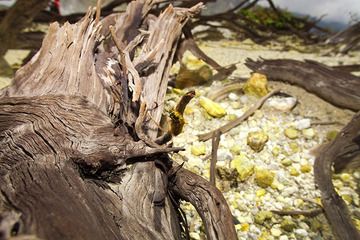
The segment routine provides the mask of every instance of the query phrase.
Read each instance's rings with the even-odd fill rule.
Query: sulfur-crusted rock
[[[256,213],[255,218],[254,216],[255,223],[259,224],[263,224],[266,220],[271,219],[273,215],[273,213],[269,211],[258,211],[260,212]]]
[[[281,228],[285,230],[286,231],[290,232],[294,230],[295,229],[297,225],[296,224],[293,220],[289,218],[285,218],[281,223]]]
[[[226,110],[223,108],[217,103],[207,98],[202,96],[201,98],[200,96],[199,102],[200,106],[204,108],[209,115],[213,117],[220,118],[226,115]]]
[[[268,83],[267,78],[265,75],[257,73],[253,73],[249,79],[248,79],[243,88],[243,89],[246,94],[255,96],[260,97],[264,96],[268,93],[268,89],[267,84]]]
[[[256,170],[255,168],[255,182],[256,182],[258,186],[265,188],[269,186],[273,183],[275,177],[275,173],[266,169],[257,168]]]
[[[206,152],[206,148],[205,144],[201,143],[199,144],[193,145],[191,148],[191,153],[196,156],[204,155]]]
[[[268,135],[265,132],[261,131],[256,131],[254,132],[249,132],[247,138],[247,145],[249,145],[251,149],[252,149],[256,152],[260,152],[264,147],[269,138],[268,139]]]
[[[230,166],[231,168],[235,168],[239,174],[239,177],[240,181],[244,181],[248,179],[254,172],[254,165],[249,161],[251,160],[247,159],[245,155],[238,155],[240,156],[236,156],[231,162]]]

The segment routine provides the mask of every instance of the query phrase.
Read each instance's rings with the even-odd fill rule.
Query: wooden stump
[[[0,239],[6,239],[12,236],[47,239],[178,239],[186,237],[186,226],[180,222],[179,200],[183,199],[193,204],[204,221],[208,239],[237,239],[230,211],[221,193],[204,179],[173,164],[167,153],[181,149],[165,145],[152,145],[157,135],[167,86],[168,76],[183,27],[188,19],[199,11],[201,3],[189,9],[169,7],[158,16],[150,14],[153,5],[162,1],[150,1],[138,0],[130,3],[125,14],[113,14],[99,21],[94,20],[92,10],[77,24],[66,23],[62,26],[52,23],[40,50],[28,63],[17,72],[12,85],[0,92],[0,203]]]

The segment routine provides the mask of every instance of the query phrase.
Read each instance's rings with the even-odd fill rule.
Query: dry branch
[[[360,110],[360,78],[349,73],[335,70],[332,68],[312,60],[307,60],[303,62],[295,60],[285,59],[273,60],[267,59],[263,59],[256,61],[247,58],[246,64],[252,71],[261,73],[267,75],[267,77],[273,80],[278,80],[288,82],[299,86],[333,104],[339,107],[350,109],[356,111]]]
[[[332,181],[332,167],[334,163],[344,161],[348,162],[348,160],[357,157],[357,161],[359,161],[360,147],[360,111],[353,118],[347,126],[346,125],[333,141],[323,149],[315,161],[314,168],[315,181],[321,193],[321,199],[325,213],[335,236],[339,239],[349,240],[360,239],[360,233],[356,228],[350,217],[349,212],[345,203],[335,190]]]

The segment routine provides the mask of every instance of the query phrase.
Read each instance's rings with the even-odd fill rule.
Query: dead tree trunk
[[[111,15],[98,22],[93,20],[93,12],[89,12],[81,21],[73,25],[66,23],[61,27],[56,23],[52,24],[39,52],[23,67],[17,72],[12,85],[0,93],[0,228],[0,239],[6,239],[12,236],[30,235],[34,238],[51,239],[182,239],[185,226],[180,223],[179,199],[183,199],[193,204],[203,219],[209,239],[237,239],[230,211],[220,192],[203,179],[173,164],[167,153],[181,150],[167,145],[154,144],[163,107],[169,72],[182,29],[188,18],[199,11],[201,3],[189,9],[169,7],[157,17],[149,13],[153,5],[162,1],[137,0],[130,3],[126,13]]]

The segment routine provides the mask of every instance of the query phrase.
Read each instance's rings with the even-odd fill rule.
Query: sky
[[[324,15],[323,20],[327,22],[336,22],[340,23],[345,26],[351,21],[351,15],[355,16],[359,22],[360,20],[360,0],[273,0],[274,4],[279,7],[287,9],[287,10],[314,17],[318,18]],[[224,11],[230,7],[236,5],[243,0],[217,0],[217,3],[208,3],[208,9],[205,10],[205,14],[208,13],[212,13]],[[266,0],[260,0],[259,3],[266,6],[268,5]]]
[[[316,17],[320,17],[323,15],[326,15],[322,18],[326,21],[336,22],[340,22],[345,24],[349,23],[351,19],[351,15],[355,16],[360,22],[360,0],[273,0],[274,4],[277,6],[288,9],[290,11],[295,11],[302,14],[309,15]],[[262,0],[262,5],[268,2],[263,0]]]

